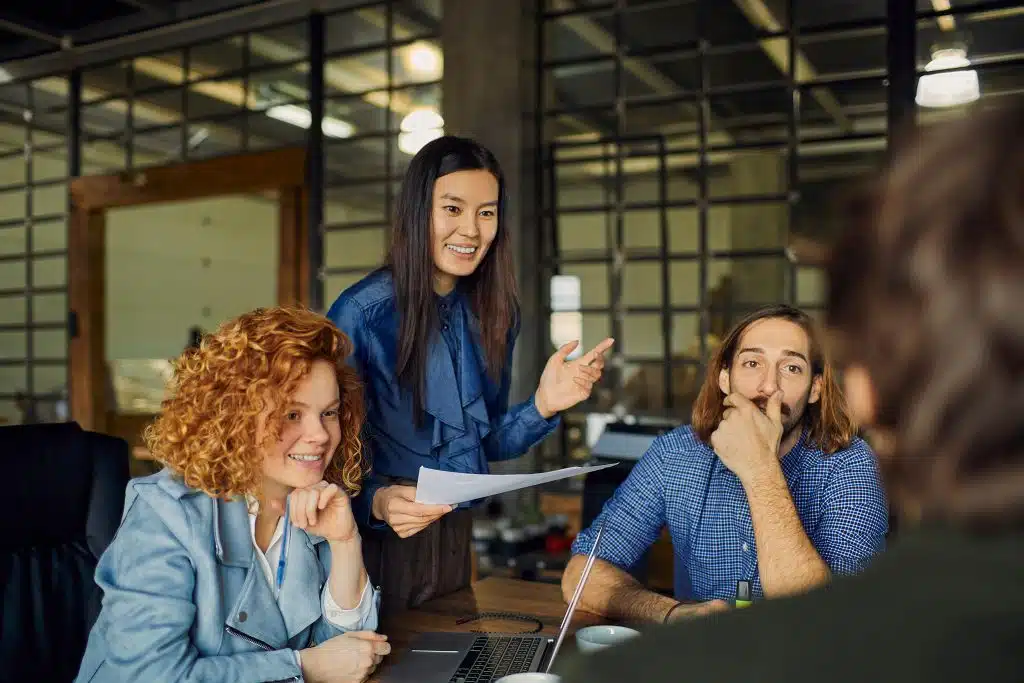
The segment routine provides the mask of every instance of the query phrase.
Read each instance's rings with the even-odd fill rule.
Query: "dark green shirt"
[[[797,597],[765,601],[720,615],[653,628],[629,643],[591,655],[581,655],[556,665],[566,683],[825,683],[932,682],[967,683],[1024,681],[1024,532],[979,537],[943,528],[906,532],[860,576],[836,578],[831,585]]]

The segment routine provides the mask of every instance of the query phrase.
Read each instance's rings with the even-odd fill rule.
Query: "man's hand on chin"
[[[722,462],[745,484],[761,475],[779,468],[778,455],[783,430],[781,416],[783,392],[778,389],[769,399],[764,413],[750,400],[736,392],[728,395],[724,401],[725,410],[722,419],[710,438],[711,445]]]

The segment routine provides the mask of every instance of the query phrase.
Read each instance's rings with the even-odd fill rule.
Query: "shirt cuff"
[[[358,520],[370,529],[377,530],[384,530],[389,528],[387,523],[374,517],[372,509],[373,499],[376,494],[385,485],[375,480],[372,476],[364,479],[362,491],[352,501],[353,508]]]
[[[373,590],[369,580],[367,580],[358,605],[354,608],[344,609],[338,606],[329,589],[330,582],[325,583],[322,595],[322,609],[325,619],[334,626],[339,629],[347,631],[357,630],[369,620],[373,606],[372,594]]]
[[[301,659],[300,652],[297,650],[294,651],[296,663],[301,671]]]
[[[536,397],[535,393],[529,397],[527,409],[522,413],[522,417],[526,419],[527,423],[539,426],[542,428],[552,428],[560,422],[561,412],[556,412],[549,418],[544,418],[539,412],[536,406]]]

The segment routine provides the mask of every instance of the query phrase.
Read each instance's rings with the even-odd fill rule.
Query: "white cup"
[[[530,672],[528,673],[519,673],[506,676],[499,679],[494,683],[560,683],[562,679],[558,676],[550,673]]]
[[[638,631],[623,626],[613,625],[598,625],[583,628],[576,632],[577,648],[584,653],[588,653],[603,649],[623,642],[639,635]]]

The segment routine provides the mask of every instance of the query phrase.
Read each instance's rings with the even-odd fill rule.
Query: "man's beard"
[[[751,401],[760,409],[762,413],[766,414],[767,406],[770,397],[757,397]],[[780,406],[780,410],[782,421],[785,423],[792,413],[792,408],[783,402]]]
[[[798,416],[795,420],[792,419],[793,411],[792,407],[783,402],[780,407],[780,412],[783,429],[782,436],[783,440],[795,430],[802,428],[803,419],[803,415]],[[758,397],[752,400],[752,401],[762,413],[766,414],[767,405],[770,397]]]

